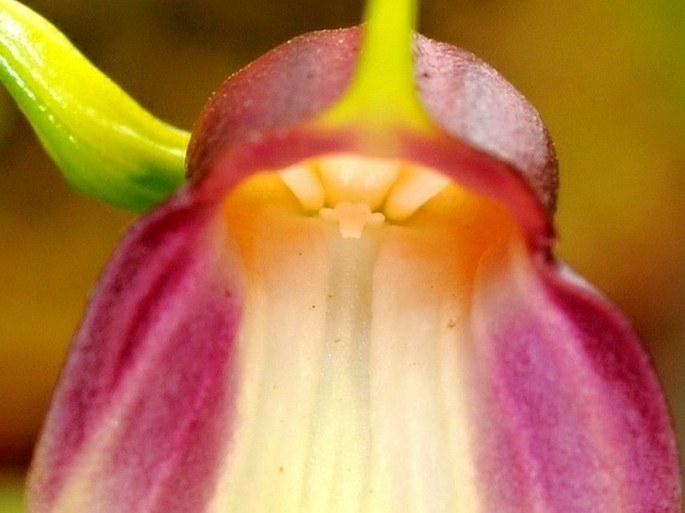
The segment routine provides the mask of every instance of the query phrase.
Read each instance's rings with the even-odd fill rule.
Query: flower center
[[[427,168],[395,160],[377,159],[345,154],[339,154],[308,160],[289,167],[279,173],[280,177],[297,199],[305,212],[319,212],[322,218],[335,220],[339,223],[341,235],[345,238],[359,238],[365,225],[382,223],[387,219],[393,222],[400,222],[407,219],[429,200],[442,191],[449,184],[449,179]]]
[[[233,397],[236,421],[230,432],[230,456],[219,480],[212,511],[273,512],[386,513],[400,511],[463,512],[484,511],[478,497],[476,437],[473,419],[478,412],[473,351],[478,351],[471,338],[471,308],[477,289],[508,265],[511,242],[520,238],[510,214],[498,203],[474,194],[436,172],[413,164],[343,155],[321,157],[278,171],[255,174],[227,195],[216,229],[227,231],[227,253],[240,269],[245,293],[235,353],[238,386]]]

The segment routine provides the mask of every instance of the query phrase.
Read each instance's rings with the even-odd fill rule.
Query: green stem
[[[189,137],[188,133],[163,123],[141,107],[105,75],[95,68],[67,39],[60,31],[42,17],[14,0],[0,0],[0,78],[31,124],[43,145],[72,187],[88,195],[131,210],[144,210],[163,199],[182,183],[184,174],[184,157]]]
[[[365,10],[362,41],[357,65],[350,85],[341,99],[323,116],[324,120],[337,124],[343,122],[354,120],[374,125],[408,125],[418,128],[424,128],[430,124],[416,93],[414,74],[413,40],[417,17],[417,0],[369,0]]]

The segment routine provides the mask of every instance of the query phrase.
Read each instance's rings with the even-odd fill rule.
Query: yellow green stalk
[[[184,174],[184,160],[189,134],[166,124],[152,116],[88,61],[59,30],[42,17],[14,0],[0,0],[0,78],[32,125],[43,145],[73,188],[86,194],[127,209],[142,211],[162,200],[182,183]]]
[[[340,100],[319,118],[324,124],[339,125],[350,122],[376,128],[400,127],[426,131],[432,125],[418,98],[414,77],[413,38],[416,25],[418,8],[416,0],[371,0],[367,4],[364,16],[363,36],[358,59],[350,85]]]

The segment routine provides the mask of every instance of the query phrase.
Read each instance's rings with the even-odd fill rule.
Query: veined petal
[[[199,511],[212,492],[221,449],[228,444],[234,370],[231,363],[232,345],[240,313],[241,281],[227,271],[225,252],[205,210],[169,204],[132,228],[97,286],[89,310],[71,349],[33,464],[28,505],[30,511],[72,512],[77,511]]]
[[[64,373],[33,471],[34,511],[247,512],[564,512],[571,511],[676,513],[679,499],[677,458],[664,402],[651,369],[633,334],[602,299],[558,267],[550,253],[556,170],[550,143],[536,113],[499,75],[469,55],[422,38],[417,39],[417,87],[437,129],[431,134],[391,127],[377,139],[362,126],[322,127],[314,116],[342,93],[352,68],[358,33],[353,29],[308,35],[279,48],[228,81],[209,103],[195,130],[189,156],[190,181],[173,199],[134,228],[104,275]],[[445,180],[402,216],[385,209],[403,183],[436,184],[424,175]],[[383,170],[384,179],[331,200],[326,188],[344,189],[345,178],[326,174],[335,167],[352,174]],[[373,196],[373,208],[359,200],[367,192]]]
[[[481,474],[491,485],[486,511],[678,511],[680,491],[676,449],[660,388],[642,348],[627,325],[598,294],[569,272],[547,262],[537,261],[520,248],[501,269],[481,268],[483,275],[492,275],[475,289],[472,332],[480,376],[480,422]]]

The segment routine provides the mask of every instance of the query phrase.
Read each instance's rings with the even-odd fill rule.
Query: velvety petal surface
[[[353,72],[360,43],[361,30],[354,28],[324,31],[302,35],[271,51],[227,80],[210,100],[195,126],[188,153],[188,169],[192,177],[206,172],[214,162],[227,148],[269,131],[292,126],[320,112],[335,101],[345,89]],[[510,172],[521,175],[547,209],[553,210],[558,179],[555,157],[551,142],[537,112],[515,89],[494,70],[469,52],[417,35],[415,43],[416,87],[422,102],[434,121],[450,136],[453,147],[462,142],[472,148],[484,150],[503,161],[514,165]],[[369,146],[364,150],[389,156],[386,148]],[[287,150],[279,167],[294,163]]]

